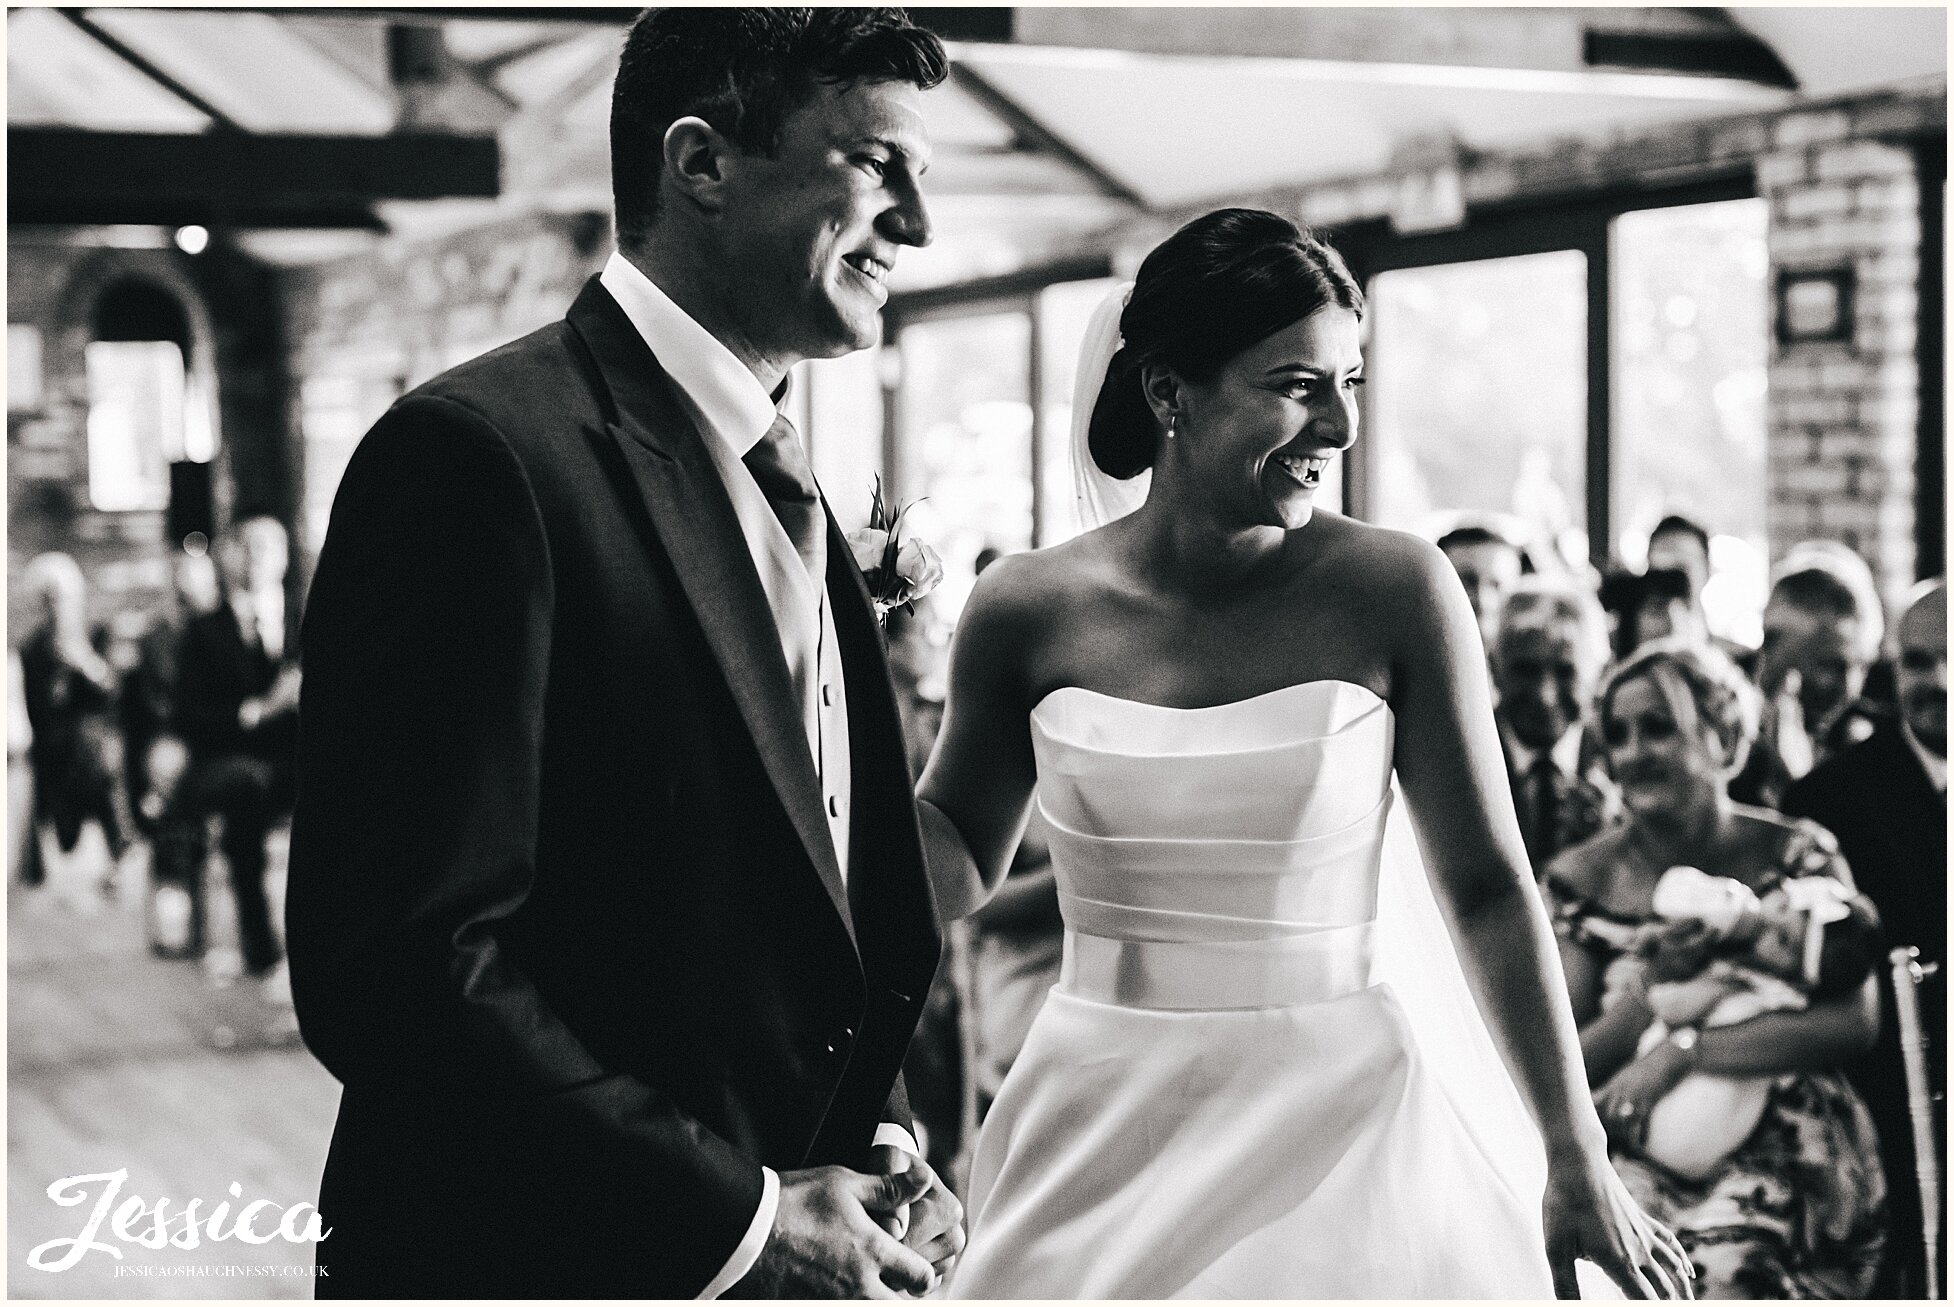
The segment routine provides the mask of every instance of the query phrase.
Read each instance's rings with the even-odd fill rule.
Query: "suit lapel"
[[[593,278],[570,311],[569,320],[591,350],[616,407],[606,435],[621,454],[791,822],[853,942],[855,929],[823,808],[821,789],[780,644],[780,637],[725,486],[695,424],[678,404],[667,376],[624,313]]]
[[[842,533],[830,514],[827,588],[848,698],[853,815],[848,889],[859,930],[874,944],[864,955],[877,963],[880,978],[901,1001],[919,1003],[940,952],[932,890],[927,877],[901,719],[873,604]]]

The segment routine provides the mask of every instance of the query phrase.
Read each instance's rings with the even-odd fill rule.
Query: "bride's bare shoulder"
[[[1429,594],[1434,582],[1454,575],[1443,554],[1431,543],[1410,532],[1370,524],[1338,514],[1320,512],[1310,529],[1320,530],[1319,541],[1322,562],[1345,577],[1381,595],[1405,596],[1417,593]]]
[[[978,577],[960,626],[973,620],[993,634],[1032,633],[1048,627],[1062,615],[1105,588],[1109,563],[1101,530],[1041,549],[1005,555],[997,559]]]

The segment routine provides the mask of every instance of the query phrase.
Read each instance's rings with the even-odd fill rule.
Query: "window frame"
[[[1066,433],[1050,431],[1041,397],[1045,393],[1044,328],[1038,297],[1050,286],[1079,281],[1102,280],[1115,275],[1110,253],[1055,262],[996,277],[891,296],[883,311],[884,332],[882,348],[894,354],[896,366],[883,368],[884,427],[888,435],[883,444],[883,482],[903,495],[911,441],[902,422],[901,333],[912,326],[966,317],[1020,314],[1028,320],[1027,400],[1033,416],[1031,439],[1032,544],[1035,549],[1049,543],[1044,468],[1051,441],[1066,439]]]
[[[1398,234],[1383,219],[1332,230],[1329,237],[1367,292],[1376,276],[1385,272],[1570,250],[1585,254],[1587,270],[1585,524],[1591,562],[1599,569],[1610,564],[1615,520],[1614,491],[1617,480],[1613,436],[1613,334],[1611,221],[1624,213],[1759,197],[1753,170],[1747,165],[1718,175],[1658,188],[1620,188],[1586,196],[1545,198],[1524,203],[1474,208],[1462,227],[1429,233]],[[1359,440],[1345,460],[1345,500],[1353,517],[1367,518],[1372,500],[1370,479],[1376,466],[1367,441]]]

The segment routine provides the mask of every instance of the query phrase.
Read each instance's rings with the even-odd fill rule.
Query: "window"
[[[909,519],[915,530],[934,543],[946,563],[943,607],[958,612],[974,578],[976,557],[986,546],[1013,553],[1033,545],[1032,413],[1029,386],[1031,323],[1028,313],[1011,311],[942,318],[905,325],[900,335],[901,367],[899,411],[906,440],[898,459],[898,497],[915,505]]]
[[[42,338],[39,329],[33,325],[9,323],[7,340],[8,378],[8,412],[34,412],[42,406]]]
[[[1752,196],[1748,176],[1480,215],[1458,230],[1398,236],[1381,222],[1340,233],[1336,243],[1366,285],[1370,301],[1368,436],[1352,454],[1352,497],[1359,515],[1433,536],[1461,515],[1488,515],[1538,545],[1550,537],[1568,564],[1641,564],[1648,530],[1665,511],[1697,511],[1715,533],[1711,622],[1722,634],[1744,640],[1763,543],[1765,477],[1763,368],[1769,341],[1764,277],[1766,204]]]
[[[185,364],[190,342],[189,320],[181,304],[168,292],[143,282],[125,281],[107,290],[96,310],[94,337],[85,347],[84,364],[89,410],[86,424],[90,502],[101,511],[156,511],[169,503],[169,463],[187,460],[207,463],[215,454],[216,435],[209,392]]]
[[[1711,574],[1702,599],[1714,633],[1754,647],[1761,637],[1759,618],[1768,586],[1766,404],[1769,309],[1766,201],[1745,199],[1625,213],[1612,223],[1612,398],[1617,556],[1640,563],[1650,530],[1667,512],[1684,512],[1712,531]]]
[[[1584,531],[1586,258],[1571,250],[1383,272],[1373,280],[1369,300],[1370,520],[1437,538],[1462,513],[1501,516],[1533,541],[1572,544],[1574,559],[1584,556]]]

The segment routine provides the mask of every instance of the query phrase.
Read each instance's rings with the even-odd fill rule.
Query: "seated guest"
[[[1483,641],[1490,651],[1496,631],[1504,595],[1526,570],[1525,555],[1520,546],[1503,534],[1486,525],[1466,523],[1447,532],[1435,542],[1459,576],[1480,626]]]
[[[1591,837],[1619,815],[1618,799],[1584,728],[1609,653],[1605,618],[1596,600],[1572,581],[1533,576],[1521,578],[1504,598],[1491,657],[1496,712],[1515,808],[1534,868],[1541,871],[1559,850]]]
[[[266,515],[243,520],[217,547],[225,600],[213,611],[193,616],[186,623],[179,656],[175,724],[191,755],[190,773],[181,782],[192,813],[223,817],[222,843],[237,909],[239,944],[246,973],[265,982],[266,996],[284,1000],[283,952],[273,929],[265,882],[267,834],[293,804],[299,670],[291,640],[297,627],[286,612],[284,585],[288,555],[283,525]]]
[[[1868,672],[1878,654],[1884,625],[1881,605],[1868,568],[1843,547],[1814,542],[1796,547],[1787,556],[1766,606],[1755,680],[1766,702],[1757,747],[1731,787],[1739,802],[1778,807],[1788,786],[1825,758],[1869,737],[1884,714],[1863,699]]]
[[[25,586],[40,608],[42,620],[20,648],[25,709],[31,733],[28,754],[34,785],[33,826],[51,822],[61,851],[72,853],[88,820],[99,823],[113,859],[119,861],[131,843],[121,795],[121,750],[114,722],[115,672],[90,641],[86,612],[86,583],[79,565],[66,554],[49,553],[33,558],[24,571]],[[38,839],[29,840],[22,877],[27,883],[39,883],[43,877]],[[111,885],[113,867],[104,870],[103,887]]]
[[[1652,900],[1660,925],[1624,929],[1630,948],[1612,965],[1640,969],[1648,1004],[1656,1017],[1638,1041],[1637,1053],[1650,1052],[1677,1030],[1731,1027],[1771,1011],[1804,1011],[1811,1002],[1854,992],[1876,975],[1883,958],[1879,917],[1869,900],[1828,877],[1814,876],[1786,880],[1761,897],[1735,878],[1711,876],[1693,867],[1675,866],[1659,879]],[[1708,1180],[1755,1129],[1769,1103],[1772,1077],[1690,1074],[1651,1107],[1641,1151],[1648,1159],[1691,1181]],[[1600,918],[1590,921],[1590,930],[1606,930]]]
[[[1922,583],[1914,590],[1896,626],[1896,671],[1901,711],[1898,720],[1882,723],[1865,739],[1836,753],[1786,790],[1784,811],[1820,822],[1835,835],[1860,884],[1884,916],[1892,944],[1918,947],[1923,961],[1943,968],[1920,989],[1921,1013],[1928,1040],[1930,1090],[1945,1175],[1947,832],[1946,784],[1947,614],[1945,578]],[[1879,1043],[1865,1058],[1847,1068],[1874,1113],[1888,1182],[1892,1237],[1888,1257],[1872,1297],[1917,1299],[1926,1293],[1922,1222],[1913,1135],[1896,1019],[1889,990]]]
[[[1643,1035],[1659,1019],[1647,995],[1653,976],[1647,959],[1620,962],[1629,949],[1619,930],[1656,920],[1655,890],[1670,867],[1687,866],[1737,880],[1760,897],[1801,878],[1827,877],[1849,892],[1850,874],[1824,829],[1730,801],[1725,786],[1756,729],[1756,693],[1728,659],[1710,649],[1655,643],[1610,673],[1598,709],[1611,772],[1620,787],[1627,820],[1554,859],[1544,879],[1587,1068],[1619,1172],[1641,1207],[1675,1231],[1691,1254],[1698,1298],[1860,1297],[1871,1286],[1884,1242],[1884,1180],[1867,1109],[1838,1069],[1869,1048],[1877,1029],[1878,991],[1871,979],[1851,993],[1719,1028],[1681,1023],[1646,1050]],[[1645,1148],[1651,1109],[1690,1074],[1769,1078],[1772,1085],[1757,1125],[1709,1176],[1692,1180],[1648,1159]]]

